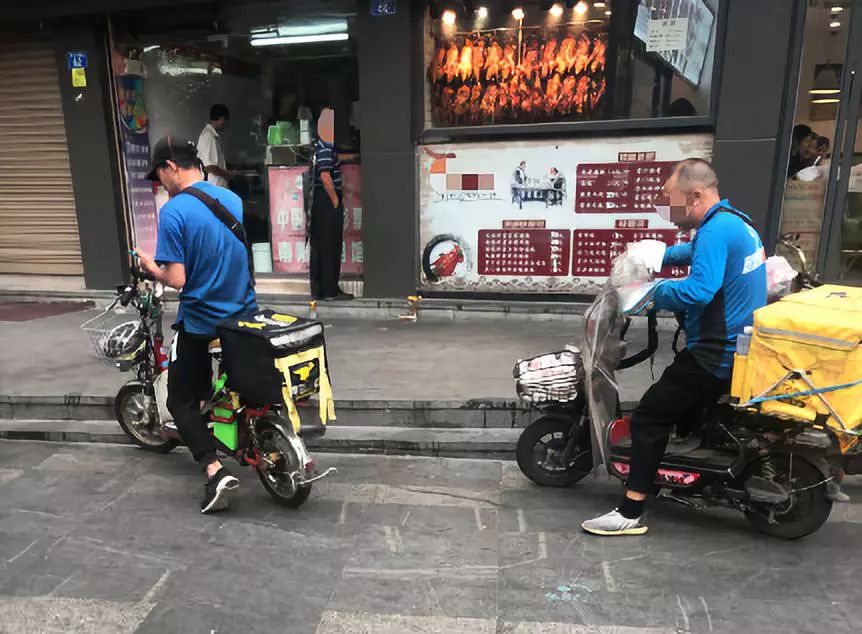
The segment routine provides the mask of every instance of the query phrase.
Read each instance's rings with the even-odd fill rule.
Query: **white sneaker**
[[[634,519],[630,519],[626,518],[619,513],[617,509],[615,509],[606,514],[591,520],[584,521],[581,526],[587,532],[595,535],[608,536],[631,535],[641,535],[647,533],[648,527],[642,521],[644,516]]]

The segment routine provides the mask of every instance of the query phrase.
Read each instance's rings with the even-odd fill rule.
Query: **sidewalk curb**
[[[517,400],[488,398],[465,401],[422,400],[336,400],[335,407],[340,427],[392,427],[415,428],[482,429],[522,428],[542,415],[542,410],[529,408]],[[0,395],[0,420],[115,421],[114,397],[68,394],[60,396],[38,396]],[[317,407],[316,401],[300,408],[300,414],[315,415]],[[633,410],[635,403],[622,403],[623,411]]]
[[[308,441],[308,448],[316,452],[346,453],[501,459],[512,459],[520,429],[461,429],[381,427],[340,427],[331,424],[325,437]],[[132,444],[117,424],[109,421],[66,421],[17,420],[13,421],[0,421],[0,439],[37,441]]]

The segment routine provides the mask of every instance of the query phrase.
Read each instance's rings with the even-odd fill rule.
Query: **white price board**
[[[686,50],[689,18],[685,17],[657,19],[649,19],[647,31],[646,52]]]

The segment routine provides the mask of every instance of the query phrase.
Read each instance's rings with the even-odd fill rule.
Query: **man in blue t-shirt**
[[[600,535],[639,535],[648,531],[643,517],[646,498],[655,488],[655,478],[672,430],[678,423],[690,421],[700,415],[704,407],[714,403],[729,390],[733,357],[737,337],[753,322],[753,313],[767,302],[766,259],[763,244],[749,217],[719,197],[717,175],[710,164],[700,159],[687,159],[678,164],[656,199],[657,211],[668,210],[667,218],[684,230],[698,229],[692,243],[668,248],[662,265],[691,266],[687,279],[662,283],[654,291],[654,309],[685,314],[686,347],[642,398],[631,417],[631,460],[626,494],[618,508],[602,516],[582,523],[584,531]]]
[[[256,310],[256,301],[246,247],[206,204],[185,190],[193,187],[219,202],[238,222],[242,222],[242,201],[233,192],[205,182],[196,146],[189,140],[167,136],[155,144],[149,178],[160,181],[172,198],[160,210],[156,258],[139,249],[135,249],[143,268],[164,285],[180,290],[180,304],[168,373],[168,408],[174,418],[178,431],[196,461],[205,467],[207,479],[201,510],[206,513],[227,508],[227,495],[238,487],[239,482],[217,459],[216,446],[201,412],[200,403],[210,395],[211,365],[208,348],[210,342],[216,338],[216,324],[225,318],[252,313]]]

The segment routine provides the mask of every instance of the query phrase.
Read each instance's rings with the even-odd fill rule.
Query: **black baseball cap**
[[[155,145],[152,152],[150,164],[150,168],[146,176],[147,179],[153,181],[158,180],[156,169],[168,161],[183,162],[194,162],[198,161],[198,153],[195,143],[186,138],[169,135],[160,139]]]

